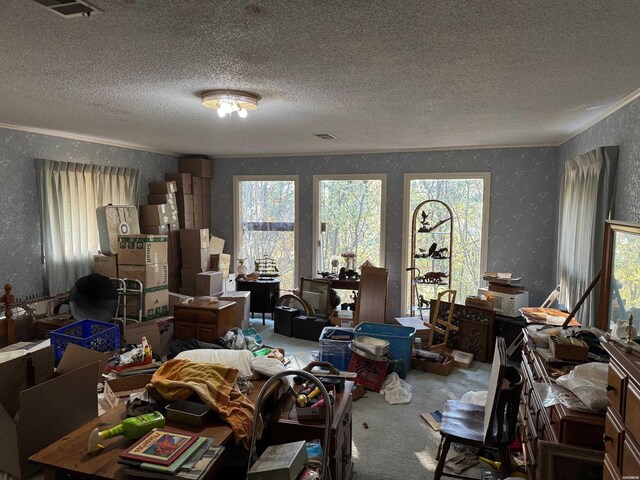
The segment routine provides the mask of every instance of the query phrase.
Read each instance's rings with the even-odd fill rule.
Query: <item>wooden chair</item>
[[[0,296],[0,304],[4,304],[4,322],[0,322],[0,346],[7,346],[16,342],[15,324],[13,318],[12,319],[15,297],[13,293],[11,284],[4,284],[4,294]]]
[[[479,448],[484,448],[497,450],[498,459],[501,463],[502,478],[510,476],[511,470],[508,447],[516,439],[518,409],[523,382],[522,376],[516,368],[506,366],[506,347],[503,337],[497,337],[486,405],[482,406],[451,400],[447,401],[443,412],[440,432],[442,437],[436,458],[438,462],[434,476],[434,480],[439,480],[443,476],[464,479],[471,479],[471,477],[443,472],[447,456],[451,443],[457,443]]]

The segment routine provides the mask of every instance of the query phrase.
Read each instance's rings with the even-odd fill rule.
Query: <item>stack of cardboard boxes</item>
[[[167,173],[165,176],[165,180],[175,182],[177,190],[176,195],[177,206],[179,225],[180,229],[195,229],[194,216],[194,202],[192,190],[192,178],[190,173]]]
[[[182,264],[181,275],[182,285],[179,291],[180,294],[192,296],[196,296],[196,274],[203,272],[208,271],[210,266],[210,249],[209,228],[202,229],[180,229],[180,243],[182,254]]]
[[[169,296],[168,279],[168,235],[150,235],[140,234],[138,235],[119,235],[118,278],[139,280],[143,286],[142,305],[140,305],[139,297],[132,295],[126,298],[127,308],[127,316],[131,318],[137,318],[139,310],[142,309],[142,320],[150,320],[168,315]],[[127,288],[137,289],[135,284],[128,284]]]
[[[183,176],[181,180],[185,186],[187,179],[186,174],[191,175],[191,192],[193,204],[193,224],[191,227],[186,221],[184,228],[191,228],[195,229],[210,228],[211,224],[211,181],[213,174],[213,165],[211,159],[204,157],[181,157],[179,160],[179,171]],[[185,213],[189,207],[188,200],[185,199],[184,205]]]

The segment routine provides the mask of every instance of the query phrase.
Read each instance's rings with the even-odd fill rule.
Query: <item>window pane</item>
[[[357,267],[367,259],[376,266],[381,266],[381,202],[382,180],[320,180],[319,196],[320,220],[322,226],[320,240],[320,251],[318,257],[318,270],[323,271],[331,271],[330,261],[333,255],[340,257],[340,266],[345,266],[345,261],[340,255],[344,252],[353,252],[356,256],[355,266]]]
[[[240,181],[240,209],[242,232],[239,251],[247,258],[249,271],[254,271],[254,262],[264,256],[272,258],[275,262],[280,274],[281,289],[290,290],[298,283],[294,282],[295,262],[295,181],[274,181]]]
[[[483,210],[483,199],[484,181],[480,179],[419,179],[410,181],[410,193],[409,224],[411,226],[411,217],[418,204],[429,199],[436,199],[445,202],[452,208],[454,216],[453,223],[452,269],[451,286],[457,293],[457,303],[463,303],[466,296],[477,295],[481,277],[481,257]],[[408,246],[407,250],[410,255],[410,247],[411,237],[410,232],[407,238]],[[410,305],[410,292],[407,288],[407,305]],[[406,258],[407,265],[411,265],[411,260]],[[407,284],[411,285],[408,279]]]

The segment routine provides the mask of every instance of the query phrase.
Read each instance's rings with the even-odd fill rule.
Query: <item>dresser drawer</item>
[[[610,407],[608,407],[605,423],[604,442],[605,452],[615,465],[619,464],[621,456],[621,447],[624,435],[624,427],[621,423],[616,412]]]
[[[640,389],[633,383],[628,382],[626,389],[626,392],[624,402],[624,414],[623,419],[629,433],[636,439],[640,439]]]
[[[603,480],[622,480],[621,474],[620,474],[614,461],[610,458],[608,454],[605,454],[603,473]]]
[[[628,435],[624,438],[623,445],[622,472],[623,477],[627,476],[630,478],[636,478],[640,473],[640,449],[633,439],[631,439]]]
[[[610,363],[608,370],[607,393],[609,404],[618,412],[622,414],[624,410],[624,390],[626,382],[626,377],[622,371],[613,363]]]

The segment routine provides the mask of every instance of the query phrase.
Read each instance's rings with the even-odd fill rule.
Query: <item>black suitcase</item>
[[[294,318],[300,314],[300,310],[284,306],[277,306],[274,311],[274,333],[275,333],[291,337],[293,336],[293,328]]]
[[[293,323],[293,336],[296,338],[319,342],[320,337],[325,326],[332,324],[326,320],[307,316],[295,316]]]

